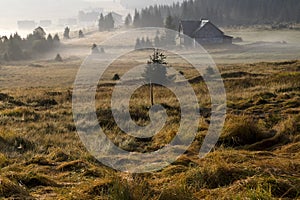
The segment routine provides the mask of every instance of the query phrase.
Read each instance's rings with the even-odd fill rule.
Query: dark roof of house
[[[179,28],[182,28],[183,34],[190,36],[192,36],[196,29],[200,27],[201,23],[201,21],[191,20],[182,20],[181,22],[180,20],[181,27]]]
[[[196,33],[202,30],[206,25],[210,24],[223,34],[225,33],[222,31],[212,23],[208,20],[182,20],[181,22],[180,20],[181,27],[179,28],[182,28],[183,34],[187,35],[191,37],[193,37],[195,34]]]

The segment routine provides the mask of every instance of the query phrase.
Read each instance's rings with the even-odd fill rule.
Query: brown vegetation
[[[210,122],[210,101],[206,93],[207,89],[201,79],[194,79],[189,68],[180,67],[180,70],[190,79],[195,90],[202,92],[198,96],[203,113],[198,134],[193,144],[187,152],[173,164],[158,172],[150,174],[129,174],[117,172],[102,165],[88,153],[77,135],[72,116],[70,86],[66,84],[61,86],[31,88],[25,85],[25,89],[0,89],[0,198],[73,199],[226,199],[296,199],[300,197],[300,111],[299,107],[300,85],[299,61],[276,63],[263,63],[220,66],[228,96],[228,116],[220,139],[213,152],[203,159],[198,159],[198,152]],[[155,86],[155,101],[165,106],[169,115],[166,127],[149,141],[137,140],[121,133],[111,116],[109,99],[114,85],[110,80],[116,72],[108,72],[99,85],[97,97],[97,113],[100,125],[114,142],[125,149],[143,152],[155,150],[168,143],[178,131],[179,106],[175,96],[166,88]],[[131,112],[135,121],[140,124],[147,124],[149,120],[147,107],[150,103],[148,90],[141,88],[131,98]],[[60,65],[69,65],[65,62]]]

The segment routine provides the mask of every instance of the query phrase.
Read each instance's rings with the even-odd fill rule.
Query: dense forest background
[[[282,24],[300,23],[300,0],[221,0],[189,0],[182,3],[175,3],[170,6],[166,5],[156,6],[150,6],[139,11],[136,10],[134,18],[133,25],[137,27],[164,26],[163,22],[168,16],[172,16],[174,23],[178,23],[179,19],[193,19],[195,20],[203,18],[208,18],[216,24],[220,26],[243,26],[267,24],[273,25]]]

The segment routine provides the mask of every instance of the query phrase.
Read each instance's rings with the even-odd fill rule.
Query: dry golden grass
[[[0,198],[70,199],[175,199],[295,199],[300,197],[300,155],[299,151],[300,133],[300,107],[299,103],[300,89],[300,61],[287,62],[225,65],[219,67],[223,76],[228,98],[228,114],[223,134],[213,152],[203,159],[198,158],[198,152],[210,122],[210,103],[205,85],[190,68],[177,65],[192,82],[193,87],[197,93],[202,111],[199,132],[193,144],[186,153],[170,166],[158,172],[150,174],[128,174],[117,172],[102,165],[88,153],[77,135],[72,116],[71,91],[71,84],[80,61],[76,60],[58,64],[49,64],[39,61],[45,65],[44,72],[26,67],[32,73],[33,79],[25,77],[25,72],[18,67],[12,67],[11,71],[1,80],[5,87],[0,90]],[[110,111],[110,98],[115,82],[111,80],[116,71],[108,70],[99,84],[97,96],[97,113],[100,125],[115,143],[130,151],[153,151],[168,143],[177,132],[180,111],[178,102],[173,94],[164,87],[155,86],[155,102],[164,104],[170,116],[164,129],[149,141],[138,140],[123,134],[115,124]],[[140,124],[149,123],[148,108],[150,104],[147,87],[142,87],[131,98],[131,113],[135,121]],[[127,64],[121,60],[118,64],[121,75],[135,63]],[[21,88],[12,85],[20,81],[20,76],[9,76],[18,73],[24,74]],[[31,85],[37,76],[43,80],[40,85]],[[9,70],[7,66],[1,69]]]

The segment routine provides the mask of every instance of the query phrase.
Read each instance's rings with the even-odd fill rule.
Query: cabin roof
[[[181,26],[180,27],[181,30],[182,28],[183,34],[187,35],[191,37],[194,37],[196,33],[200,31],[206,26],[209,24],[213,26],[216,30],[217,31],[221,32],[223,34],[225,33],[222,31],[216,26],[208,20],[204,19],[200,19],[202,20],[184,20],[180,21]]]

